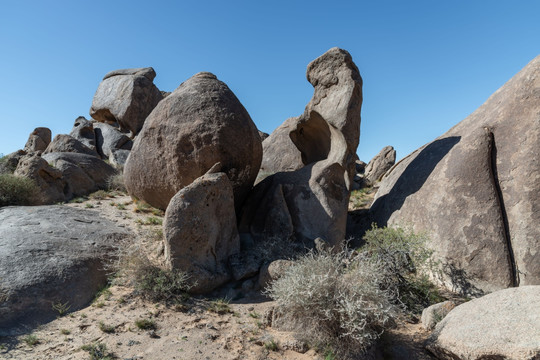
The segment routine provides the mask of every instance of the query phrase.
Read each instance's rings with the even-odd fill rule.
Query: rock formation
[[[24,148],[24,152],[31,152],[44,151],[47,147],[51,141],[51,130],[45,127],[38,127],[30,134],[27,142]]]
[[[89,148],[96,152],[96,141],[93,126],[93,122],[88,120],[80,115],[75,121],[72,129],[69,135],[78,140]]]
[[[396,152],[392,146],[386,146],[371,160],[365,168],[364,173],[364,179],[366,183],[371,185],[374,184],[381,179],[388,170],[395,164],[396,156]]]
[[[399,162],[383,179],[371,210],[374,219],[381,225],[412,225],[416,231],[426,231],[432,239],[432,246],[443,265],[443,280],[450,288],[464,293],[475,294],[519,285],[540,284],[540,202],[537,197],[540,190],[540,163],[538,159],[538,140],[540,136],[540,124],[537,117],[540,112],[540,55],[491,96],[479,109],[439,138],[417,150]]]
[[[127,189],[131,195],[143,200],[155,207],[165,209],[173,196],[180,190],[204,174],[215,164],[219,162],[232,183],[236,209],[241,205],[254,182],[258,172],[262,156],[262,148],[258,131],[244,107],[229,88],[212,74],[204,72],[195,75],[183,83],[157,106],[148,117],[142,130],[135,140],[132,150],[124,169],[124,175]]]
[[[300,117],[289,119],[265,141],[265,150],[272,149],[278,153],[268,151],[263,155],[268,163],[272,163],[273,159],[293,159],[279,163],[274,162],[275,169],[288,170],[298,168],[296,171],[280,172],[265,179],[254,188],[243,210],[239,232],[248,233],[258,239],[269,238],[279,238],[285,241],[293,239],[310,244],[319,236],[331,245],[338,245],[344,240],[350,184],[355,172],[356,149],[359,140],[360,112],[362,100],[362,80],[358,70],[349,53],[341,49],[333,48],[309,64],[307,70],[307,79],[315,88],[313,97]],[[304,165],[299,169],[298,156]],[[285,148],[284,153],[279,153],[279,147]]]
[[[60,134],[55,136],[52,142],[48,146],[43,153],[44,154],[55,152],[66,152],[84,154],[92,156],[98,157],[98,154],[95,148],[91,149],[80,141],[69,135],[64,134]]]
[[[441,359],[536,359],[540,358],[540,286],[523,286],[523,287],[501,290],[458,306],[451,311],[436,327],[428,342],[427,349]]]
[[[94,97],[90,111],[90,116],[100,122],[113,123],[118,123],[121,130],[130,131],[133,137],[139,132],[143,125],[146,118],[163,97],[160,91],[153,83],[156,73],[151,67],[146,68],[126,69],[113,71],[106,74],[102,81],[99,85]]]
[[[168,264],[173,268],[185,271],[190,277],[189,281],[196,284],[189,291],[195,293],[206,293],[223,284],[231,279],[231,273],[227,264],[230,256],[239,252],[240,243],[237,229],[232,186],[225,173],[220,172],[211,174],[206,174],[198,178],[194,182],[180,190],[171,200],[166,212],[164,226],[165,252]]]
[[[0,336],[12,335],[27,332],[29,327],[33,327],[40,323],[54,319],[59,314],[52,306],[56,304],[63,304],[72,311],[78,310],[89,303],[94,297],[97,291],[106,284],[106,273],[103,266],[112,253],[112,249],[116,242],[127,236],[126,232],[107,220],[100,218],[97,213],[63,206],[41,206],[39,207],[8,207],[0,209]]]
[[[125,134],[121,132],[116,128],[108,124],[107,123],[94,123],[94,131],[96,139],[96,146],[98,152],[103,159],[109,159],[110,162],[114,164],[124,165],[125,161],[133,144],[132,140]]]
[[[66,197],[64,193],[64,183],[62,179],[62,172],[52,167],[37,153],[32,153],[21,157],[15,170],[14,175],[28,178],[34,181],[40,191],[34,202],[36,205],[43,204],[50,204],[65,201]]]

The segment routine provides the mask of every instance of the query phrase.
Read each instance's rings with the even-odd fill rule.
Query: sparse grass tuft
[[[61,329],[60,331],[62,335],[70,335],[71,333],[71,331],[67,329]]]
[[[135,222],[142,225],[162,225],[164,219],[153,216],[149,216],[144,220],[139,219]]]
[[[26,344],[30,346],[34,346],[40,343],[40,341],[36,335],[32,334],[30,334],[23,338],[23,340]]]
[[[271,351],[278,351],[279,347],[277,343],[272,339],[272,340],[265,342],[264,345],[265,349]]]
[[[97,342],[99,343],[95,343],[84,345],[81,348],[81,349],[88,352],[90,356],[90,360],[112,360],[116,358],[116,356],[112,353],[108,352],[105,344],[101,343]]]
[[[83,203],[83,202],[88,200],[88,198],[86,197],[77,197],[69,201],[71,203]]]
[[[114,333],[115,331],[115,326],[111,325],[108,325],[101,321],[100,321],[98,325],[99,328],[102,332],[107,333]]]
[[[4,206],[23,205],[31,205],[39,191],[37,186],[30,178],[16,176],[11,174],[0,174],[0,207]]]
[[[162,216],[164,215],[164,211],[153,207],[145,202],[137,199],[136,204],[136,208],[133,210],[137,213],[150,213],[156,216]]]
[[[110,191],[115,191],[125,193],[127,193],[127,190],[125,186],[123,174],[122,173],[118,173],[107,180],[107,189]]]
[[[108,198],[109,196],[109,195],[106,191],[102,190],[99,190],[89,195],[88,197],[93,200],[103,200]]]
[[[368,195],[374,191],[371,187],[368,187],[357,190],[353,190],[350,195],[349,204],[349,206],[350,210],[354,210],[366,207],[369,203],[371,199],[372,198]]]
[[[87,203],[85,204],[85,208],[94,208],[95,206],[93,204]]]
[[[220,298],[220,299],[213,300],[209,302],[207,309],[208,311],[220,314],[232,313],[233,312],[229,305],[230,301],[228,299],[224,298]]]
[[[68,302],[63,303],[59,302],[57,303],[53,303],[52,305],[52,309],[56,311],[60,317],[65,315],[67,314],[71,307]]]
[[[135,321],[135,325],[136,325],[138,329],[145,330],[156,330],[157,327],[155,321],[152,319],[140,319]]]

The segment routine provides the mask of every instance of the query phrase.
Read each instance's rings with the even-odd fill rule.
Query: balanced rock
[[[188,273],[191,282],[195,284],[189,292],[198,293],[207,293],[231,279],[231,273],[228,267],[228,260],[230,256],[238,253],[240,245],[234,209],[233,188],[225,173],[219,172],[202,176],[178,192],[171,200],[165,214],[164,228],[165,250],[167,261],[172,268],[182,270]]]
[[[37,196],[34,200],[34,204],[38,205],[45,204],[50,204],[65,201],[66,197],[64,191],[64,184],[61,171],[49,165],[47,161],[42,158],[38,153],[33,153],[21,157],[15,170],[14,175],[28,178],[34,181],[39,190]]]
[[[99,156],[95,149],[91,149],[80,141],[69,135],[60,134],[55,136],[53,140],[48,146],[43,153],[44,154],[55,152],[68,152],[75,153],[84,154],[92,156]]]
[[[465,303],[454,308],[442,321],[438,323],[428,342],[427,347],[438,359],[456,360],[491,359],[540,359],[540,286],[523,286],[523,287],[504,289]]]
[[[28,329],[56,318],[59,313],[52,307],[62,305],[71,311],[77,310],[88,304],[94,297],[97,291],[106,284],[106,272],[104,266],[113,253],[113,248],[118,241],[127,236],[126,232],[107,220],[100,218],[95,212],[62,206],[41,206],[37,207],[8,207],[0,209],[0,336],[14,335],[28,332]]]
[[[131,195],[143,200],[155,207],[165,209],[173,196],[180,190],[204,174],[215,164],[219,162],[232,183],[236,209],[241,205],[254,182],[258,172],[262,156],[262,148],[258,131],[244,107],[229,88],[211,73],[199,73],[186,81],[160,103],[148,117],[142,130],[135,140],[132,150],[124,169],[124,175],[127,189]]]
[[[517,285],[540,284],[540,200],[540,162],[538,158],[538,140],[540,136],[540,56],[535,59],[497,91],[476,111],[442,136],[412,153],[401,161],[384,177],[370,211],[379,225],[413,225],[414,230],[428,233],[436,256],[441,262],[444,283],[453,290],[475,295]]]
[[[47,147],[51,141],[51,130],[45,127],[38,127],[30,134],[24,149],[25,152],[31,152],[44,151]]]
[[[147,68],[127,69],[113,71],[105,75],[94,96],[90,112],[90,116],[100,122],[113,123],[118,123],[121,130],[131,131],[132,137],[139,132],[143,125],[146,118],[163,97],[158,88],[152,83],[156,75],[154,70],[150,67]]]
[[[63,183],[63,192],[67,201],[75,196],[82,196],[98,190],[106,188],[108,180],[116,174],[116,170],[108,164],[97,157],[85,154],[66,152],[54,152],[43,155],[43,159],[50,164],[61,174]]]
[[[250,234],[257,239],[279,238],[283,241],[294,240],[313,245],[313,241],[319,237],[332,246],[339,245],[344,239],[350,187],[355,173],[356,148],[359,141],[360,113],[362,98],[362,79],[349,53],[343,49],[332,48],[307,66],[307,79],[316,88],[313,97],[300,117],[289,119],[264,141],[265,168],[271,172],[281,170],[265,179],[254,188],[242,212],[239,231]],[[280,153],[280,148],[286,149]]]
[[[364,173],[364,178],[367,184],[374,184],[381,179],[388,170],[395,164],[396,156],[396,152],[392,146],[386,146],[371,160],[365,168]]]

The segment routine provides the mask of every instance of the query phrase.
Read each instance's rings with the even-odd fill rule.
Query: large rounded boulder
[[[124,175],[127,189],[131,195],[143,200],[155,207],[165,209],[173,196],[180,190],[204,174],[215,164],[219,162],[232,183],[236,208],[239,208],[253,185],[259,169],[262,157],[262,148],[258,130],[245,109],[231,90],[211,73],[203,72],[195,75],[183,83],[172,93],[158,104],[149,116],[134,143],[133,148],[125,166]]]

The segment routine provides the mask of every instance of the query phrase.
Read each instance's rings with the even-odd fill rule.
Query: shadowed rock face
[[[540,188],[540,160],[538,156],[540,137],[540,57],[537,57],[495,93],[475,112],[436,140],[414,152],[394,166],[382,181],[371,211],[379,225],[413,225],[415,230],[429,232],[437,256],[442,260],[445,282],[454,289],[466,293],[475,294],[517,285],[540,284],[540,202],[538,195]]]
[[[24,148],[24,151],[27,152],[44,151],[47,147],[51,141],[51,130],[45,127],[38,127],[30,134],[27,142]]]
[[[106,282],[105,263],[111,255],[115,243],[129,234],[107,220],[101,218],[94,212],[60,206],[39,206],[37,207],[6,207],[0,209],[0,336],[28,333],[28,329],[47,321],[54,320],[59,313],[52,308],[52,304],[66,304],[72,312],[85,306],[94,298],[95,294]]]
[[[242,212],[239,231],[243,233],[249,233],[258,240],[273,238],[283,241],[296,240],[312,247],[313,240],[319,237],[333,246],[338,245],[344,240],[350,184],[355,174],[356,149],[359,141],[360,111],[362,100],[362,79],[349,53],[343,49],[333,48],[308,65],[307,77],[316,91],[300,117],[289,119],[264,141],[263,164],[260,171],[271,172],[279,171],[258,184],[253,190]]]
[[[180,190],[204,174],[215,164],[219,162],[232,183],[236,208],[240,207],[255,181],[262,157],[262,148],[259,133],[246,110],[227,85],[209,73],[199,73],[189,79],[160,103],[149,116],[141,132],[134,142],[133,148],[125,166],[124,175],[127,188],[130,194],[164,210],[173,196]]]

